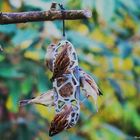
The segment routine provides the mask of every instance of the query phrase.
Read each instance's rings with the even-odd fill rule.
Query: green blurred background
[[[100,87],[104,95],[98,99],[98,103],[99,111],[97,112],[92,99],[85,101],[81,107],[81,112],[79,122],[75,127],[61,133],[49,139],[48,132],[50,123],[54,116],[54,109],[47,108],[39,105],[30,105],[23,108],[19,108],[18,103],[19,100],[36,96],[52,88],[52,84],[49,80],[51,76],[50,71],[46,69],[44,62],[44,58],[47,46],[52,42],[58,42],[62,36],[62,21],[44,22],[4,25],[0,25],[0,44],[4,50],[0,52],[0,140],[84,140],[128,140],[140,138],[140,21],[140,0],[72,0],[62,1],[55,1],[58,2],[63,2],[65,9],[87,9],[91,10],[93,14],[92,18],[88,20],[66,21],[66,32],[68,40],[72,42],[76,49],[79,59],[80,66],[87,72],[93,76]],[[48,10],[52,1],[50,0],[0,0],[0,11],[5,12],[14,12],[38,10]]]

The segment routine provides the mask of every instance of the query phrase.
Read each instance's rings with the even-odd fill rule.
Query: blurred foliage
[[[92,100],[86,100],[82,106],[80,120],[76,126],[53,137],[53,140],[104,140],[127,140],[132,139],[136,136],[140,137],[140,53],[140,26],[139,22],[140,18],[140,0],[72,0],[62,1],[55,1],[58,2],[63,2],[66,9],[88,9],[92,10],[93,16],[90,20],[66,21],[67,37],[75,46],[79,57],[80,66],[94,77],[98,83],[104,95],[98,100],[99,111],[97,112]],[[48,132],[49,124],[54,116],[54,110],[37,105],[24,108],[19,108],[18,103],[20,99],[33,97],[53,87],[49,80],[52,74],[44,67],[44,57],[46,49],[50,42],[56,42],[61,39],[62,31],[62,21],[55,21],[53,22],[41,22],[20,24],[4,25],[0,25],[0,45],[4,51],[0,51],[0,140],[45,140],[49,139]],[[0,0],[0,10],[7,12],[39,10],[48,10],[50,6],[51,0]]]

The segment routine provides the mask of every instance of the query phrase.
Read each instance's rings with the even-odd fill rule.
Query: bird
[[[20,106],[24,106],[30,104],[40,104],[48,107],[49,106],[54,106],[54,98],[53,100],[54,96],[54,90],[53,89],[48,91],[47,92],[40,95],[31,99],[21,100],[19,103]]]
[[[68,67],[70,64],[70,59],[68,55],[68,45],[66,45],[62,48],[64,49],[60,52],[58,54],[55,59],[53,70],[53,73],[52,80],[56,79],[57,77],[61,77],[62,73],[63,75],[68,69],[69,71]]]
[[[56,59],[57,53],[56,48],[56,44],[52,43],[53,44],[50,44],[47,48],[45,56],[45,64],[48,69],[52,72],[53,72],[55,57]]]
[[[81,68],[79,66],[80,78],[80,86],[82,89],[82,90],[85,94],[87,98],[90,96],[94,99],[95,104],[97,104],[97,97],[101,95],[103,95],[101,91],[93,78],[88,74]]]
[[[77,54],[72,43],[67,40],[62,40],[56,44],[50,44],[47,49],[47,51],[45,57],[45,62],[48,69],[52,72],[52,76],[51,81],[53,85],[53,89],[50,90],[45,93],[38,96],[32,99],[25,100],[21,100],[20,102],[20,106],[23,106],[29,104],[34,104],[32,103],[48,106],[54,106],[55,110],[55,114],[54,118],[51,122],[49,132],[49,136],[53,136],[59,133],[64,130],[68,129],[76,125],[78,121],[80,113],[80,106],[81,102],[80,99],[80,95],[83,93],[85,94],[87,98],[90,96],[94,99],[96,105],[98,95],[99,96],[103,94],[92,77],[88,74],[80,67],[79,66]],[[83,92],[81,92],[81,88],[82,90]]]
[[[72,115],[71,117],[72,111],[72,106],[66,105],[65,105],[62,111],[55,116],[51,123],[51,125],[49,131],[49,136],[53,136],[59,133],[65,129],[67,129],[71,127],[69,124],[70,124],[70,122]]]
[[[56,115],[52,121],[51,124],[49,132],[49,135],[52,136],[57,134],[64,130],[68,129],[72,127],[77,124],[80,112],[80,102],[79,98],[80,90],[78,65],[78,59],[76,55],[76,52],[73,46],[70,42],[66,40],[63,40],[58,43],[58,44],[55,51],[59,52],[55,59],[53,73],[52,80],[54,91],[55,89],[54,101],[56,113]]]

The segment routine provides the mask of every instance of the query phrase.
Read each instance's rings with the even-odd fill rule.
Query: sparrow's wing
[[[68,45],[67,44],[63,46],[63,50],[60,52],[56,58],[54,65],[54,70],[52,80],[58,77],[59,77],[66,72],[70,64],[70,61],[68,49]]]
[[[65,129],[67,129],[69,122],[69,116],[72,110],[72,107],[71,106],[69,107],[66,105],[62,111],[63,112],[61,112],[55,116],[55,117],[51,123],[50,129],[49,132],[49,136],[53,136],[57,134]]]
[[[102,94],[96,83],[92,77],[85,72],[80,68],[79,70],[80,72],[80,85],[82,88],[82,89],[85,93],[87,97],[90,96],[92,96],[95,102],[96,105],[97,97],[101,95],[102,95]]]
[[[54,90],[52,89],[53,90],[49,90],[49,91],[34,98],[33,99],[21,100],[19,103],[20,106],[24,106],[28,104],[40,104],[46,106],[53,106],[54,104],[54,98],[53,100],[54,94]]]

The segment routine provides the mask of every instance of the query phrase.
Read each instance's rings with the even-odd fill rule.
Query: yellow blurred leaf
[[[125,81],[121,81],[119,82],[123,91],[124,95],[124,96],[129,97],[134,97],[136,94],[136,89],[133,83],[123,82]]]
[[[127,15],[124,20],[123,23],[124,26],[128,28],[131,28],[136,29],[136,24],[133,19],[129,16]]]
[[[123,69],[126,70],[131,70],[133,67],[133,62],[131,58],[128,58],[124,59]]]
[[[9,1],[4,0],[6,1],[3,1],[3,5],[1,10],[3,11],[1,12],[12,12],[12,10],[8,2]]]
[[[138,43],[133,49],[133,53],[138,56],[140,56],[140,44]]]
[[[35,105],[37,110],[43,118],[45,118],[49,120],[50,122],[54,117],[54,109],[51,107],[47,107],[40,105]]]
[[[15,112],[19,111],[17,109],[17,106],[16,108],[13,102],[13,100],[11,96],[9,96],[7,101],[6,104],[7,109],[11,111]]]
[[[111,35],[112,36],[109,36],[105,34],[103,33],[105,32],[103,32],[99,29],[98,28],[96,29],[91,33],[90,37],[97,41],[103,42],[103,43],[107,45],[108,48],[112,48],[112,47],[114,44],[115,36]]]
[[[98,77],[103,78],[103,80],[106,76],[105,73],[106,73],[103,69],[99,68],[97,68],[93,71],[91,72]]]
[[[24,53],[24,57],[30,59],[31,59],[36,61],[40,59],[40,56],[38,52],[32,51],[27,51]]]
[[[133,67],[133,62],[131,58],[129,58],[123,59],[118,57],[114,57],[113,60],[114,68],[117,70],[131,70]]]
[[[22,42],[20,46],[21,49],[25,49],[29,47],[29,45],[33,42],[31,40],[27,40],[23,42]]]
[[[84,24],[82,24],[78,26],[77,31],[78,31],[84,35],[87,35],[88,31],[88,29],[86,25]]]
[[[104,40],[104,36],[102,32],[101,33],[101,29],[100,31],[98,28],[94,30],[91,34],[91,38],[92,38],[98,41],[103,41]]]

